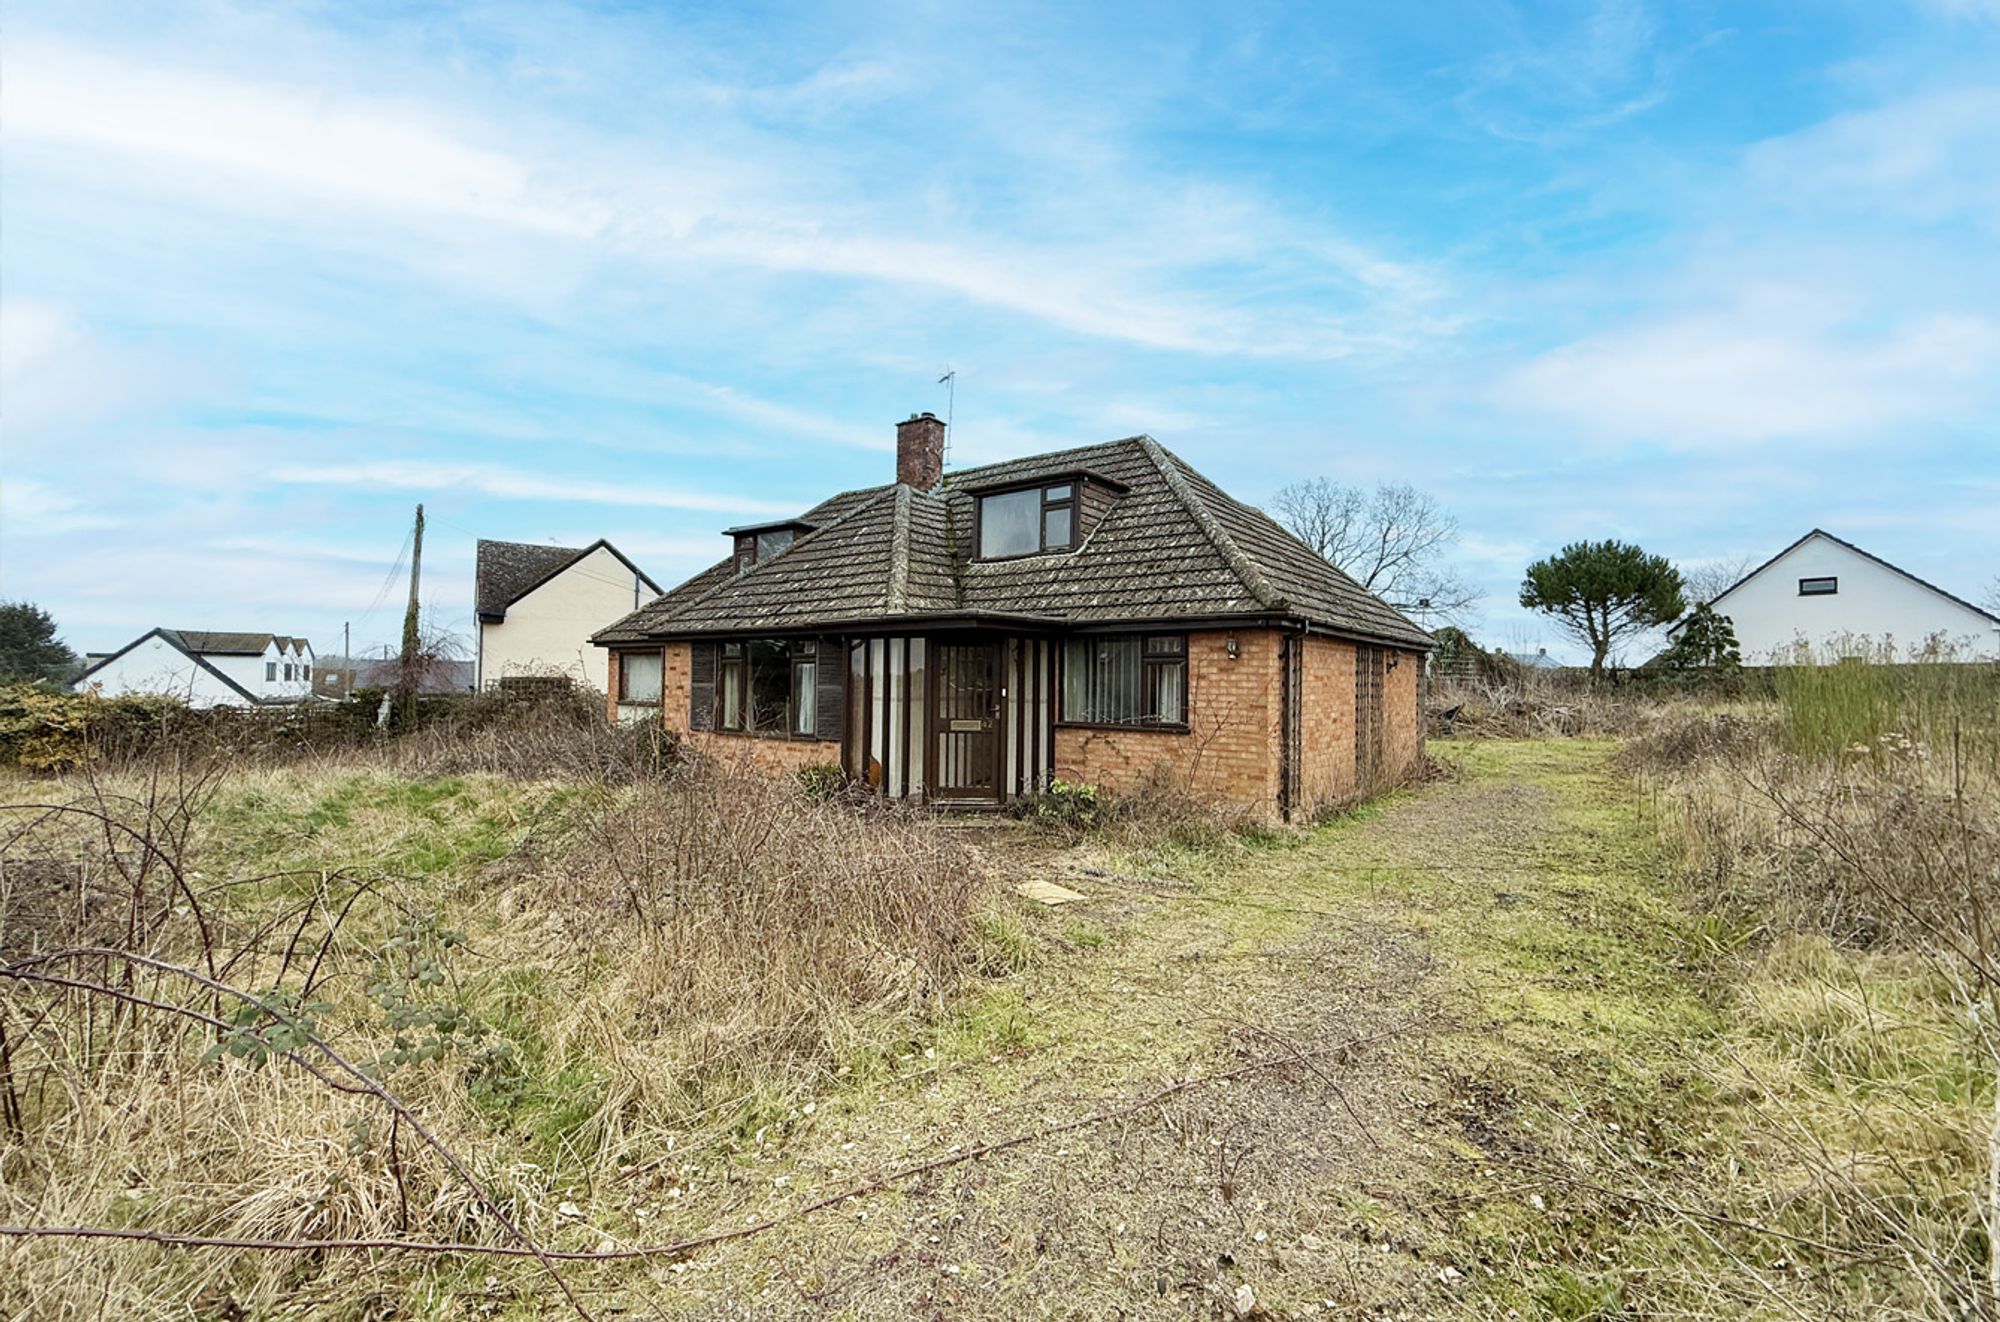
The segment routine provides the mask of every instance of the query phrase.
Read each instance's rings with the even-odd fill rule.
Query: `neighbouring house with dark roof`
[[[1813,529],[1707,603],[1731,621],[1743,660],[1753,664],[1795,661],[1826,661],[1849,655],[1889,653],[1900,659],[1929,648],[1935,640],[1961,660],[2000,660],[2000,618],[1822,529]]]
[[[945,424],[925,413],[898,425],[897,482],[836,495],[792,519],[731,529],[731,555],[595,635],[610,654],[610,709],[617,720],[657,720],[718,753],[734,752],[772,770],[834,763],[881,795],[942,805],[995,806],[1065,780],[1130,791],[1150,778],[1285,818],[1366,793],[1407,773],[1419,753],[1418,684],[1430,635],[1323,560],[1262,512],[1235,500],[1148,436],[944,473]]]
[[[504,678],[561,676],[603,692],[607,685],[606,659],[590,640],[593,634],[660,594],[659,586],[605,539],[580,548],[481,539],[477,542],[475,582],[477,630],[473,685],[482,690],[494,687]]]
[[[360,689],[394,689],[401,679],[401,662],[395,657],[363,657],[321,656],[316,664],[313,675],[313,696],[341,701]],[[432,657],[424,660],[418,670],[417,691],[420,698],[474,692],[474,665],[472,661]]]
[[[79,692],[94,690],[108,697],[137,692],[178,697],[192,706],[257,706],[290,704],[305,700],[311,694],[314,660],[312,645],[305,638],[262,632],[239,632],[156,628],[116,651],[96,657],[73,686]]]

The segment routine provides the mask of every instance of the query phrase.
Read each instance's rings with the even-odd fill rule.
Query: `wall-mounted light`
[[[1226,652],[1229,659],[1234,660],[1238,659],[1240,651],[1239,641],[1235,634],[1231,633],[1226,637]]]
[[[1390,651],[1385,669],[1393,671],[1400,664],[1401,653],[1396,651]]]

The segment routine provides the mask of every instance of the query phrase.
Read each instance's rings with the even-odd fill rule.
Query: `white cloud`
[[[430,102],[143,63],[60,42],[16,35],[2,101],[11,141],[47,152],[117,158],[119,186],[232,215],[327,231],[326,243],[355,246],[357,217],[403,232],[401,260],[446,282],[483,278],[492,290],[531,299],[569,291],[565,279],[524,276],[565,264],[490,249],[493,235],[557,243],[586,261],[680,269],[718,264],[930,290],[1094,337],[1180,352],[1320,360],[1395,345],[1445,329],[1420,310],[1440,297],[1438,277],[1220,187],[1150,179],[1129,162],[1101,169],[1086,185],[1052,179],[1018,206],[1010,232],[980,226],[956,206],[915,208],[839,168],[839,158],[809,162],[799,145],[745,123],[627,140],[522,112],[475,113]],[[805,100],[865,91],[893,80],[866,63],[799,85]],[[1208,279],[1211,266],[1237,267],[1249,253],[1268,270],[1265,280]],[[1249,286],[1293,291],[1270,308],[1242,302]],[[696,145],[742,140],[749,151]],[[939,209],[953,216],[940,236]]]
[[[1651,441],[1673,448],[1696,448],[1789,439],[1833,440],[1859,437],[1946,416],[1990,395],[2000,375],[2000,323],[1961,314],[1915,318],[1874,334],[1810,322],[1763,322],[1739,307],[1592,335],[1536,357],[1501,379],[1492,398],[1504,406],[1566,423],[1588,436],[1607,441]]]
[[[532,180],[530,168],[505,153],[468,144],[434,122],[428,108],[143,66],[57,43],[20,42],[10,54],[8,79],[0,98],[7,134],[19,140],[86,148],[147,160],[165,167],[234,174],[290,191],[366,207],[493,221],[534,231],[578,237],[596,233],[603,222],[576,205],[554,205]]]
[[[586,502],[599,504],[778,516],[799,512],[797,504],[641,484],[588,480],[493,466],[392,460],[362,461],[334,466],[286,466],[273,470],[271,480],[285,484],[343,487],[363,490],[468,491],[504,500]]]
[[[1800,132],[1761,143],[1747,155],[1744,182],[1769,203],[1822,216],[1829,211],[1878,221],[1887,215],[1937,221],[1968,212],[2000,230],[2000,104],[2000,87],[1963,87],[1910,97],[1866,110],[1836,116]]]
[[[108,341],[65,304],[33,297],[0,298],[0,437],[15,459],[53,441],[68,429],[160,402],[185,392],[205,373],[198,366],[171,350],[141,349]]]
[[[9,538],[53,536],[118,527],[124,520],[94,511],[66,492],[31,478],[12,476],[0,480],[0,526]]]

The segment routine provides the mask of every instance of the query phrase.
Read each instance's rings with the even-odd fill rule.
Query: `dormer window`
[[[788,549],[798,537],[813,530],[814,525],[797,519],[728,529],[727,534],[732,537],[737,571],[741,572]]]
[[[1004,559],[1075,548],[1079,524],[1076,508],[1077,483],[1069,481],[991,494],[978,498],[978,555],[983,560]]]

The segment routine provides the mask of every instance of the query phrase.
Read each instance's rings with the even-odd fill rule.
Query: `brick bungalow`
[[[1431,637],[1315,554],[1259,510],[1239,503],[1147,436],[945,473],[943,423],[926,412],[898,425],[897,482],[836,495],[793,519],[731,529],[732,555],[594,636],[610,653],[608,700],[614,720],[657,720],[699,743],[734,751],[773,771],[835,763],[882,795],[953,806],[996,806],[1060,778],[1122,791],[1153,775],[1284,818],[1362,795],[1405,774],[1419,754],[1418,681]]]

